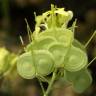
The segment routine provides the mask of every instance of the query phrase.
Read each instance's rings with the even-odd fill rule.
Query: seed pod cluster
[[[56,8],[52,8],[51,10],[44,13],[40,16],[37,16],[36,19],[36,25],[35,30],[32,35],[32,42],[27,45],[25,49],[25,53],[24,53],[18,57],[17,64],[17,68],[18,72],[23,78],[30,79],[37,77],[41,77],[46,76],[53,72],[55,68],[56,70],[57,68],[58,72],[61,67],[64,71],[62,73],[66,74],[66,80],[74,82],[76,82],[76,78],[75,76],[79,77],[78,79],[79,85],[83,86],[83,84],[86,81],[87,78],[88,82],[83,89],[85,90],[88,86],[87,84],[91,85],[90,84],[91,80],[89,74],[90,76],[89,72],[86,72],[85,70],[88,62],[88,60],[85,48],[84,47],[81,43],[74,38],[74,32],[70,29],[67,26],[68,22],[72,19],[73,13],[70,11],[64,11],[64,9]],[[42,21],[44,24],[45,30],[40,30],[41,25]],[[82,82],[81,78],[85,77],[80,73],[84,73],[87,76],[83,79],[86,80],[83,82]],[[76,90],[80,90],[78,88],[78,83],[75,83],[74,87]],[[70,74],[72,74],[73,78],[71,81]],[[83,69],[84,71],[82,71]]]

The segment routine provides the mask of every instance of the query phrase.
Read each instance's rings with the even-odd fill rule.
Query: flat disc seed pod
[[[71,46],[69,45],[73,42],[74,36],[72,31],[67,29],[61,29],[63,28],[59,29],[56,30],[57,34],[57,40],[62,43],[65,45],[63,46]]]
[[[68,47],[66,47],[61,43],[54,43],[50,45],[48,49],[53,55],[55,59],[56,68],[57,67],[63,67],[65,66],[61,64],[65,64],[62,62],[64,61],[64,57],[65,57],[68,51]]]
[[[47,36],[45,37],[41,37],[37,39],[31,43],[26,47],[26,51],[38,50],[45,49],[52,43],[57,41],[55,39],[54,37]]]
[[[26,79],[33,79],[36,75],[36,71],[34,62],[33,57],[31,53],[32,52],[28,52],[26,53],[25,53],[18,58],[17,63],[17,70],[20,76],[21,76]]]
[[[73,71],[79,71],[80,70],[86,66],[88,62],[88,59],[86,53],[80,49],[73,46],[71,46],[71,47],[67,56],[67,57],[64,62],[65,66],[64,67],[65,69],[72,72]]]
[[[68,82],[72,83],[72,86],[75,91],[79,93],[81,93],[85,91],[91,84],[92,82],[92,78],[90,72],[86,69],[81,70],[76,72],[70,72],[66,71],[64,72],[64,76],[65,80],[70,81]]]
[[[74,36],[73,32],[70,30],[63,28],[52,28],[50,29],[49,29],[43,32],[38,35],[38,38],[42,36],[44,37],[45,36],[50,36],[56,38],[57,41],[64,44],[64,46],[68,46],[73,42]]]
[[[55,61],[53,56],[49,51],[45,50],[38,50],[34,51],[36,59],[35,57],[36,72],[36,75],[38,76],[42,75],[40,76],[45,76],[51,73],[54,69],[54,65]]]

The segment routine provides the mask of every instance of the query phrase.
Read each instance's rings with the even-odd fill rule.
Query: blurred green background
[[[35,22],[34,13],[35,11],[37,16],[38,15],[39,15],[46,11],[50,9],[50,4],[52,3],[56,5],[58,6],[56,7],[64,7],[66,11],[67,10],[72,10],[74,14],[74,16],[72,20],[70,21],[69,26],[70,26],[75,19],[76,17],[77,21],[77,27],[75,31],[75,36],[78,40],[84,44],[86,43],[96,29],[96,0],[0,0],[0,47],[2,47],[4,46],[9,50],[15,53],[17,53],[22,46],[20,42],[19,36],[22,36],[25,44],[29,43],[28,42],[28,38],[27,33],[26,24],[24,19],[26,18],[27,19],[29,24],[32,31],[34,31]],[[1,85],[0,92],[0,96],[42,96],[41,93],[40,87],[38,82],[36,79],[32,80],[24,80],[15,73],[11,73],[14,74],[14,75],[7,77],[3,80],[0,80],[0,87]],[[82,94],[77,94],[74,92],[73,92],[71,88],[65,88],[65,87],[58,89],[54,89],[52,92],[52,96],[80,96],[78,95],[85,96],[96,96],[96,61],[94,61],[89,68],[91,69],[91,71],[93,79],[93,83],[87,91]],[[88,55],[89,57],[89,61],[91,61],[96,55],[96,36],[95,36],[87,48]],[[60,86],[60,82],[58,83],[57,81],[57,85]],[[44,84],[46,88],[47,85],[48,84]]]

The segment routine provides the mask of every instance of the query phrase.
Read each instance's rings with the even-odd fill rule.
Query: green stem
[[[38,78],[41,88],[43,92],[44,95],[45,93],[45,91],[42,83],[40,79]]]
[[[48,96],[49,93],[54,82],[56,77],[56,71],[57,71],[56,69],[53,73],[51,81],[49,84],[49,85],[44,95],[44,96]]]
[[[48,78],[47,80],[45,77],[41,76],[39,77],[45,80],[44,81],[48,83],[49,84]]]
[[[54,5],[51,5],[51,9],[52,13],[51,14],[52,24],[52,28],[55,27],[56,27],[56,17],[55,10],[56,10]]]
[[[95,31],[90,38],[85,45],[85,49],[86,48],[93,38],[96,34],[96,31]]]
[[[32,41],[31,34],[32,36],[31,32],[32,33],[28,23],[26,18],[25,17],[25,21],[27,25],[27,30],[29,42],[31,43]]]
[[[89,63],[87,66],[88,68],[96,59],[96,57],[94,57]]]

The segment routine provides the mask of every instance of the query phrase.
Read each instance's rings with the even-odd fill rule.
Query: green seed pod
[[[31,43],[26,47],[26,51],[30,51],[35,50],[45,49],[52,43],[56,41],[54,37],[48,36],[44,37],[41,37],[37,39]]]
[[[45,76],[51,73],[54,69],[54,65],[55,61],[53,56],[49,51],[45,50],[36,50],[35,53],[35,58],[36,56],[35,60],[36,70],[36,75],[38,76],[42,75],[40,76]]]
[[[68,47],[66,47],[61,43],[54,43],[50,45],[48,49],[53,55],[55,59],[56,68],[57,67],[64,67],[64,66],[63,63],[64,65],[63,61],[64,63],[64,58],[66,55],[68,51]]]
[[[8,70],[9,66],[9,55],[10,53],[4,48],[0,48],[0,75],[1,75]]]
[[[73,46],[71,46],[71,47],[68,54],[66,60],[65,58],[64,65],[65,65],[64,68],[69,71],[78,71],[85,67],[87,65],[88,61],[88,59],[86,53],[80,49]]]
[[[31,51],[26,53],[25,53],[18,58],[17,63],[17,68],[18,72],[22,77],[27,79],[31,79],[35,77],[41,76],[45,76],[49,74],[53,71],[54,67],[54,61],[55,61],[52,55],[49,51],[45,50],[36,50],[32,52]]]
[[[28,52],[26,53],[25,53],[18,58],[17,63],[17,70],[20,76],[21,76],[26,79],[33,79],[36,75],[36,70],[35,65],[32,54],[30,53],[32,52]]]
[[[90,72],[86,69],[81,70],[76,72],[71,72],[65,71],[64,74],[64,79],[68,81],[70,82],[68,83],[72,83],[72,86],[74,90],[75,91],[79,93],[81,93],[85,91],[91,84],[92,82],[92,78]]]
[[[44,37],[45,36],[49,36],[53,37],[59,42],[64,44],[64,46],[68,46],[73,42],[74,36],[73,32],[70,30],[62,28],[50,28],[52,29],[47,29],[47,30],[43,32],[38,35],[38,38],[42,36]]]

